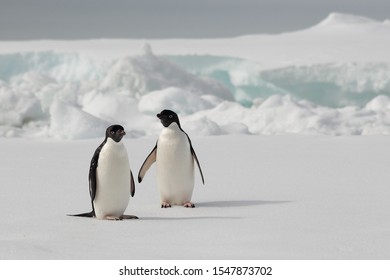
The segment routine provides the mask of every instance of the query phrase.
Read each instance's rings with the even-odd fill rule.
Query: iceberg
[[[332,13],[317,25],[303,30],[273,35],[251,35],[233,38],[213,39],[199,39],[151,40],[147,43],[140,40],[33,41],[19,42],[1,42],[0,51],[0,137],[51,137],[63,139],[83,139],[101,136],[101,130],[110,123],[121,123],[128,129],[130,138],[159,133],[160,126],[153,116],[166,107],[178,112],[189,129],[206,135],[241,134],[303,134],[348,135],[389,134],[390,116],[388,102],[390,95],[390,26],[387,21],[379,22],[360,16]]]

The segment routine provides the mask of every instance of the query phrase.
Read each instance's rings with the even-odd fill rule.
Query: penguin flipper
[[[132,197],[134,197],[135,191],[135,186],[134,179],[131,169],[130,172],[130,178],[131,176],[130,180],[131,178],[130,183],[130,193]]]
[[[139,171],[138,176],[138,182],[141,183],[146,173],[151,166],[156,160],[157,152],[157,142],[155,146],[153,149],[147,157],[144,162]]]
[[[93,203],[96,193],[97,182],[96,177],[96,172],[98,165],[99,156],[102,149],[102,148],[106,142],[106,140],[101,143],[101,144],[95,151],[90,163],[89,178],[89,191],[91,199],[92,209],[92,215],[95,216],[94,209],[94,205]],[[83,214],[87,214],[89,213],[85,213]]]
[[[96,194],[96,170],[98,166],[98,163],[100,152],[106,141],[104,141],[95,151],[90,163],[89,178],[89,189],[91,200],[92,203],[94,199]]]
[[[201,169],[200,164],[196,155],[195,151],[192,146],[192,145],[190,146],[192,157],[193,155],[193,158],[197,164],[197,165],[199,169],[202,180],[203,186],[204,184],[204,178],[203,173]]]

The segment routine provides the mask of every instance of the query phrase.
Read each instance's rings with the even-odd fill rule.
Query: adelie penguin
[[[204,177],[197,157],[189,137],[181,127],[179,119],[177,114],[170,110],[164,110],[157,115],[164,128],[163,128],[155,146],[144,162],[139,171],[138,180],[141,183],[146,173],[152,164],[156,161],[157,184],[159,189],[161,206],[163,208],[171,207],[173,205],[180,205],[193,208],[195,205],[191,201],[194,185],[194,162],[196,162],[200,172],[203,184],[204,184]]]
[[[135,192],[135,186],[133,176],[130,168],[127,151],[124,145],[121,141],[124,135],[126,134],[123,127],[119,125],[112,125],[106,129],[105,139],[96,150],[91,160],[89,172],[89,189],[92,207],[91,212],[70,216],[89,217],[95,217],[99,219],[110,220],[137,219],[137,217],[132,215],[123,215],[129,203],[130,195],[133,197]]]

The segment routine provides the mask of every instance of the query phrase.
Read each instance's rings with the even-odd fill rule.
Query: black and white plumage
[[[128,205],[130,196],[134,196],[135,190],[135,186],[133,176],[130,168],[127,151],[124,145],[121,141],[124,135],[126,134],[123,127],[119,125],[113,125],[107,128],[105,139],[96,150],[91,160],[89,172],[89,191],[91,199],[92,211],[88,213],[79,214],[73,216],[88,217],[95,217],[99,219],[115,220],[137,218],[136,216],[130,215],[123,215]]]
[[[203,184],[204,184],[204,177],[197,157],[189,137],[185,131],[181,127],[179,119],[176,113],[170,110],[164,110],[157,115],[164,127],[159,137],[155,146],[151,152],[147,157],[139,171],[138,177],[138,181],[141,182],[151,165],[156,161],[157,169],[157,184],[159,189],[161,206],[163,208],[171,207],[171,205],[182,205],[186,207],[195,207],[191,201],[194,185],[194,163],[195,161],[199,169]]]

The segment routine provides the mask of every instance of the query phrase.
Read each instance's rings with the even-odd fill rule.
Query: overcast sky
[[[195,38],[228,37],[248,34],[275,33],[297,30],[314,25],[323,19],[331,12],[340,12],[361,15],[379,20],[390,19],[390,0],[216,0],[0,0],[0,40],[53,39],[112,38]]]

